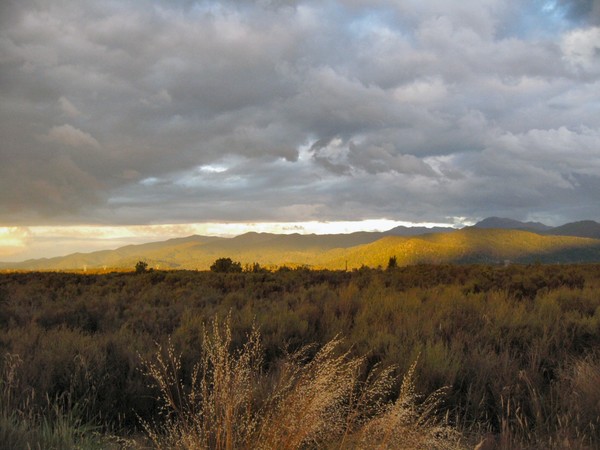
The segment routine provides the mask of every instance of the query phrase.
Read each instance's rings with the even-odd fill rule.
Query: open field
[[[45,447],[70,448],[68,442],[88,448],[142,446],[193,448],[190,442],[217,448],[263,445],[268,448],[283,448],[281,437],[290,435],[289,423],[304,423],[296,414],[312,407],[300,402],[311,385],[331,394],[314,414],[321,418],[285,441],[289,448],[367,446],[365,438],[390,448],[471,448],[487,433],[501,449],[538,448],[599,448],[600,437],[600,265],[419,265],[387,270],[311,271],[306,269],[233,273],[179,271],[90,275],[59,273],[17,273],[0,275],[1,442]],[[383,381],[360,409],[351,402],[376,378]],[[218,409],[232,403],[231,389],[247,393],[242,407]],[[233,433],[227,424],[255,424]],[[385,432],[391,428],[403,430],[397,437]],[[428,441],[410,441],[416,435],[426,436]],[[197,424],[213,423],[208,432]],[[402,428],[394,419],[403,416]],[[221,326],[210,325],[217,317]]]

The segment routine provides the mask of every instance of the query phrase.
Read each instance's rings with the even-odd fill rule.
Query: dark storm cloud
[[[600,55],[597,2],[464,1],[459,3],[436,0],[408,3],[385,1],[340,0],[331,2],[258,0],[252,2],[218,1],[95,2],[91,1],[3,2],[0,8],[0,223],[8,224],[79,223],[155,223],[237,220],[343,220],[380,217],[419,221],[441,221],[501,214],[518,218],[543,217],[558,221],[600,216],[594,192],[600,176]]]
[[[581,21],[596,24],[596,25],[600,23],[600,2],[597,0],[560,0],[558,3],[565,9],[570,18]]]

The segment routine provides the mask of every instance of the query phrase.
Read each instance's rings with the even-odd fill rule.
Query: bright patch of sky
[[[395,28],[392,18],[394,17],[393,11],[381,9],[359,15],[350,20],[348,24],[348,31],[353,35],[364,38],[368,37],[372,33],[378,33],[378,32]]]
[[[558,35],[574,25],[567,18],[567,7],[554,0],[535,0],[530,2],[515,16],[515,20],[506,24],[504,29],[505,37],[510,37],[514,36],[522,39],[533,38],[550,38]]]
[[[217,165],[203,165],[205,166],[201,166],[197,169],[201,172],[212,173],[221,173],[226,171],[228,167]]]

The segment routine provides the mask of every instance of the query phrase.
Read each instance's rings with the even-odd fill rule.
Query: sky
[[[140,0],[3,0],[0,4],[0,260],[18,260],[204,232],[223,235],[250,230],[288,232],[327,232],[390,228],[398,224],[468,224],[489,216],[541,221],[550,225],[585,219],[600,220],[600,0],[248,0],[244,1]]]

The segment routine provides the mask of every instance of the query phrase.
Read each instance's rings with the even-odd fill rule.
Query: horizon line
[[[89,253],[101,250],[111,250],[127,245],[134,245],[197,235],[221,237],[225,238],[234,237],[250,232],[280,234],[350,234],[356,232],[384,232],[399,226],[410,228],[419,227],[431,228],[438,227],[459,228],[468,224],[463,218],[457,218],[453,223],[421,222],[413,222],[388,219],[370,219],[351,221],[253,222],[212,222],[130,225],[60,225],[0,226],[0,262],[20,262],[30,259],[48,258],[75,253]]]

